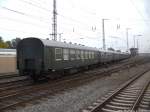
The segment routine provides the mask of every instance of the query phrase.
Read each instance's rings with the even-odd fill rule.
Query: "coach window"
[[[90,51],[89,50],[88,55],[89,59],[91,59]]]
[[[84,59],[84,51],[81,51],[81,59]]]
[[[101,56],[103,56],[103,52],[101,52]]]
[[[78,50],[76,50],[76,59],[79,60],[80,58],[80,51]]]
[[[94,59],[94,52],[92,52],[92,59]]]
[[[90,50],[89,53],[89,59],[92,59],[91,52]]]
[[[89,53],[90,51],[87,52],[88,58],[89,60],[90,58]]]
[[[75,60],[75,50],[71,49],[70,52],[70,56],[71,60]]]
[[[65,60],[69,60],[69,49],[63,49],[63,59]]]
[[[88,59],[88,51],[85,51],[85,59]]]
[[[83,50],[83,59],[85,59],[86,55],[85,57],[86,53],[85,50],[84,52]]]
[[[62,60],[62,48],[55,48],[55,60],[58,61]]]
[[[87,59],[89,59],[89,52],[87,50]]]
[[[94,52],[94,58],[96,58],[96,52]]]
[[[94,52],[94,58],[96,58],[96,52]]]
[[[84,51],[84,59],[86,59],[86,51]]]
[[[92,55],[92,50],[90,53],[91,60],[93,58]]]
[[[88,55],[89,59],[91,59],[90,56],[90,52],[89,50]]]
[[[90,59],[92,59],[92,52],[90,50]]]

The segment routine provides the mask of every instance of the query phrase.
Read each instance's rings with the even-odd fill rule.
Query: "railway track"
[[[9,77],[3,76],[1,76],[0,81],[0,85],[2,85],[15,82],[19,82],[20,80],[20,82],[24,80],[29,80],[29,77],[25,76],[21,76],[17,75],[15,76],[11,75],[13,76],[10,75]]]
[[[142,94],[141,100],[142,101],[138,102],[138,106],[139,106],[141,110],[148,110],[149,109],[150,111],[150,96],[149,98],[150,94],[150,83],[145,90],[143,96]],[[136,108],[137,110],[137,107]]]
[[[107,68],[109,67],[106,68],[107,70],[106,69],[105,71],[105,66],[100,66],[102,67],[95,68],[95,70],[90,71],[90,70],[86,72],[83,72],[83,74],[89,74],[94,73],[94,74],[103,72],[107,71],[106,72],[110,70],[113,68],[114,72],[118,70],[117,68],[124,69],[124,68],[128,68],[134,66],[138,65],[136,64],[140,65],[146,63],[147,63],[150,61],[146,59],[145,60],[144,62],[143,59],[140,59],[140,60],[136,62],[136,61],[133,60],[135,59],[131,59],[131,62],[128,62],[128,60],[121,61],[120,63],[116,63],[114,66],[114,64],[110,64],[109,68],[110,67],[111,69]],[[20,76],[17,74],[13,74],[15,75],[0,76],[0,88],[1,90],[2,86],[8,86],[5,88],[10,88],[11,86],[14,87],[15,83],[18,83],[18,86],[20,83],[24,83],[24,80],[26,84],[27,81],[25,80],[30,80],[29,77],[25,76]],[[101,71],[101,69],[104,69],[104,71]]]
[[[23,81],[12,82],[6,83],[2,86],[1,84],[0,87],[0,111],[3,111],[16,108],[18,106],[20,106],[33,101],[39,100],[39,99],[44,97],[50,95],[57,93],[58,91],[62,91],[66,89],[71,89],[74,85],[75,87],[77,86],[82,84],[80,83],[87,83],[92,80],[102,77],[105,75],[107,76],[108,75],[121,69],[128,68],[129,65],[131,66],[135,65],[134,63],[130,63],[130,64],[123,65],[115,66],[110,69],[106,69],[92,72],[88,72],[84,73],[84,76],[83,73],[81,78],[81,74],[77,75],[75,75],[52,81],[42,84],[34,84],[30,83],[27,81],[26,83]],[[17,84],[14,84],[15,83]]]
[[[0,90],[0,110],[3,111],[1,110],[6,110],[22,104],[25,103],[35,100],[39,99],[44,96],[56,93],[58,89],[59,90],[63,90],[64,88],[63,89],[64,84],[66,86],[70,86],[71,83],[77,84],[74,82],[78,82],[78,81],[83,83],[88,82],[93,79],[93,80],[99,78],[96,76],[89,77],[89,75],[83,75],[85,76],[81,78],[81,77],[76,76],[72,78],[61,80],[61,79],[54,81],[53,81],[50,83],[36,85],[32,85],[24,87],[23,86],[20,88],[10,89],[4,90],[3,88],[1,92]],[[102,75],[99,77],[103,77]],[[48,89],[51,88],[51,90]],[[112,72],[114,72],[113,70]],[[103,73],[102,71],[101,73]],[[38,94],[37,92],[38,90]],[[105,72],[106,74],[106,71]],[[109,72],[110,74],[110,71]]]
[[[144,112],[149,112],[150,110],[150,76],[150,72],[148,69],[147,71],[140,73],[136,76],[131,79],[120,87],[115,91],[111,91],[106,95],[100,99],[98,100],[86,109],[84,110],[81,111],[83,112],[125,112],[123,111],[132,112],[137,112],[135,111]]]
[[[11,82],[3,84],[0,85],[0,92],[9,90],[23,87],[28,86],[33,84],[33,81],[31,80],[20,80],[22,81],[18,80],[20,81]]]
[[[18,77],[19,75],[16,73],[0,73],[0,79],[10,78],[14,77]]]
[[[32,80],[25,76],[20,76],[16,75],[15,77],[14,74],[11,78],[11,76],[7,77],[3,76],[5,77],[1,77],[0,82],[0,92],[12,89],[15,89],[27,86],[31,86],[29,85],[33,84]],[[117,69],[122,69],[126,67],[127,67],[127,64],[125,65],[125,63],[122,65],[110,65],[113,66],[111,69],[107,68],[107,70],[103,68],[103,71],[102,68],[100,70],[96,70],[100,68],[98,68],[95,70],[84,72],[83,74],[87,75],[92,74],[96,74],[107,73],[107,75],[109,71],[114,72],[119,70]],[[131,64],[128,64],[129,65],[133,64],[134,63],[129,63]],[[79,76],[81,75],[77,75],[77,77]],[[78,73],[81,74],[83,73]]]
[[[19,80],[5,81],[2,83],[2,80],[0,83],[0,92],[7,91],[7,90],[16,89],[16,92],[18,88],[20,89],[22,87],[26,88],[26,86],[32,86],[33,83],[32,80],[31,81],[28,77],[22,76],[20,76]],[[80,77],[81,74],[88,75],[83,77],[85,78],[90,76],[91,73],[93,77],[94,74],[101,74],[106,75],[106,74],[108,75],[114,72],[116,72],[122,69],[128,68],[129,66],[133,66],[136,64],[134,63],[123,63],[123,65],[112,65],[111,68],[103,68],[102,70],[102,68],[99,70],[89,71],[82,73],[80,73],[74,76],[69,77],[70,79],[74,79],[75,77],[79,77],[76,79],[80,78]],[[61,80],[60,78],[59,82]]]

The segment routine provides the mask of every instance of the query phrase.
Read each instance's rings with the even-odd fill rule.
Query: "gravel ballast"
[[[134,75],[140,71],[142,71],[145,66],[150,66],[150,64],[145,64],[147,65],[139,65],[139,66],[124,70],[114,73],[109,76],[103,77],[99,79],[97,79],[93,81],[82,85],[68,90],[63,91],[52,96],[49,96],[38,101],[36,101],[31,104],[27,105],[24,107],[17,107],[17,109],[15,110],[11,110],[8,112],[79,112],[83,109],[90,105],[98,99],[103,96],[110,90],[112,90],[118,87],[133,76]]]

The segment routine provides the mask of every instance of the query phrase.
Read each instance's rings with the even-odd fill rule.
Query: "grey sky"
[[[126,28],[130,28],[129,33],[129,46],[132,47],[133,45],[133,35],[143,34],[139,37],[140,43],[140,51],[145,52],[149,52],[150,48],[149,43],[149,26],[150,22],[149,15],[150,7],[149,9],[150,0],[57,0],[58,24],[58,33],[63,33],[62,38],[67,41],[70,42],[83,44],[89,46],[97,47],[102,48],[102,28],[101,19],[103,18],[110,19],[105,21],[106,43],[107,47],[113,47],[116,49],[126,50]],[[13,38],[18,37],[24,38],[29,36],[33,36],[41,38],[50,38],[49,34],[51,33],[52,21],[52,10],[53,0],[0,0],[0,35],[4,37],[5,40],[9,40]],[[120,25],[120,28],[117,29],[117,25]]]

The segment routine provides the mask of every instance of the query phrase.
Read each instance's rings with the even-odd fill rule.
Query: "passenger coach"
[[[83,67],[91,65],[96,64],[98,63],[100,59],[99,54],[100,53],[98,49],[89,47],[86,47],[81,45],[69,44],[61,42],[52,41],[50,40],[46,40],[35,38],[25,38],[18,44],[17,49],[17,63],[19,71],[21,75],[30,75],[33,79],[37,80],[36,79],[44,76],[48,73],[58,73],[54,75],[56,75],[63,72],[69,70],[67,69],[78,68]]]
[[[61,75],[65,72],[68,71],[72,71],[84,68],[87,68],[91,66],[99,64],[103,64],[111,62],[119,61],[130,57],[128,53],[124,53],[111,51],[103,51],[96,48],[88,47],[80,45],[64,43],[65,42],[59,42],[50,40],[46,40],[30,37],[31,38],[26,38],[20,41],[17,47],[17,66],[19,70],[20,75],[27,75],[31,76],[34,80],[37,80],[50,74],[49,76],[54,77]]]

